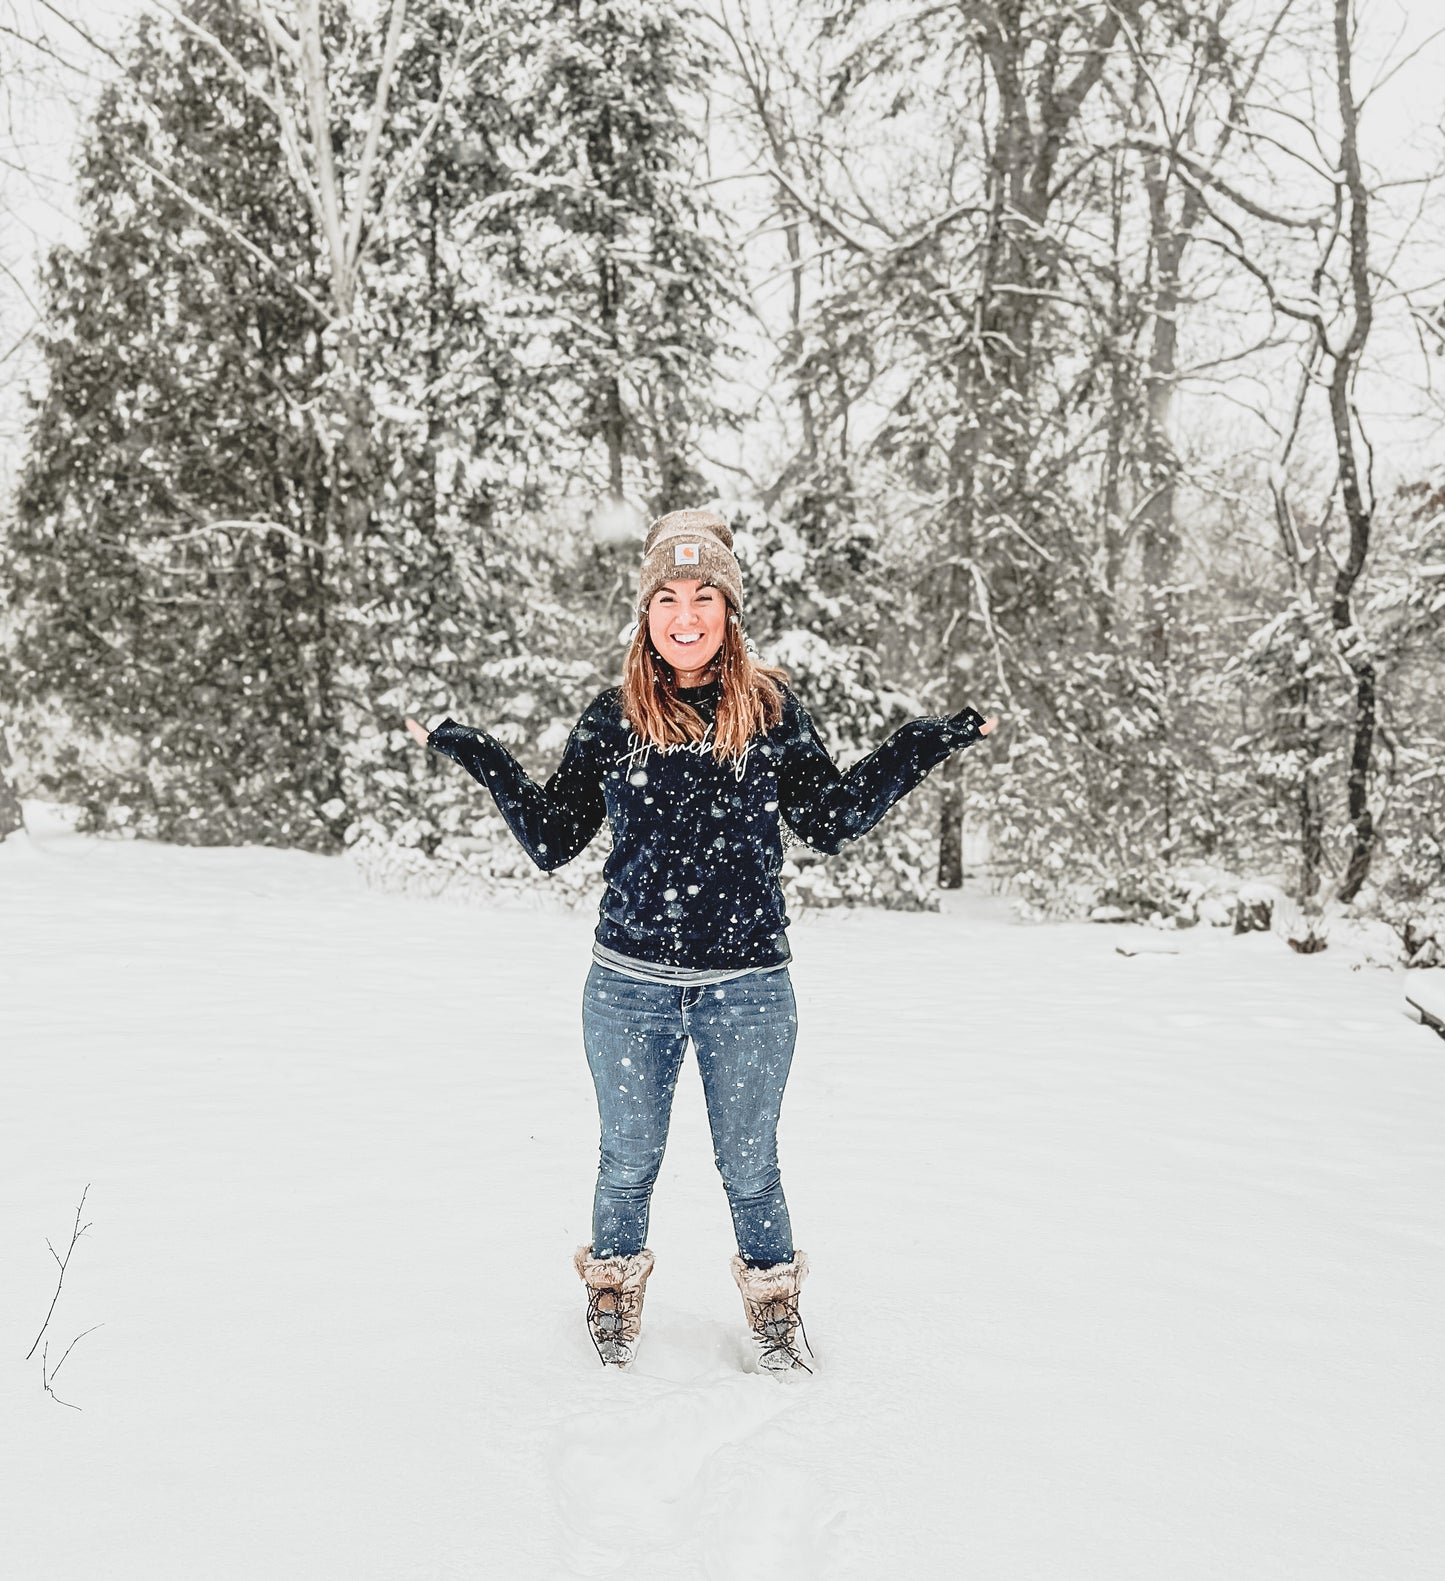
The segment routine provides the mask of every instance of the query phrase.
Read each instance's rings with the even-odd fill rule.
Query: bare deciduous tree
[[[1321,200],[1313,212],[1289,213],[1259,202],[1246,207],[1207,173],[1183,166],[1224,252],[1262,291],[1273,319],[1298,330],[1298,372],[1268,480],[1289,583],[1295,622],[1276,629],[1295,632],[1293,687],[1298,779],[1299,893],[1304,902],[1317,905],[1329,858],[1329,692],[1342,681],[1349,687],[1350,711],[1343,755],[1348,847],[1333,890],[1342,902],[1354,901],[1369,875],[1378,833],[1369,794],[1377,729],[1377,670],[1370,639],[1357,616],[1376,511],[1373,448],[1356,399],[1381,293],[1398,289],[1387,268],[1371,257],[1372,217],[1382,178],[1367,173],[1360,149],[1363,100],[1354,83],[1357,25],[1351,0],[1331,0],[1327,52],[1330,100],[1307,131],[1320,156],[1307,165]],[[1333,463],[1322,490],[1292,475],[1316,419],[1326,431]],[[1332,109],[1332,143],[1322,122]]]

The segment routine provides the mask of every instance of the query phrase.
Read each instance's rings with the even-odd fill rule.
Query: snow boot
[[[733,1275],[742,1296],[746,1317],[758,1350],[759,1369],[770,1373],[813,1372],[803,1359],[799,1345],[812,1357],[799,1312],[799,1290],[809,1270],[805,1253],[796,1250],[791,1262],[764,1269],[750,1267],[736,1254],[731,1263]]]
[[[653,1253],[647,1248],[629,1256],[593,1257],[591,1246],[581,1246],[575,1253],[574,1264],[588,1291],[587,1322],[590,1335],[603,1365],[621,1367],[630,1365],[638,1338],[646,1283],[654,1264]]]

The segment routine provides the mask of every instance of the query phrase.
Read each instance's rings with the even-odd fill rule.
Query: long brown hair
[[[776,725],[782,717],[782,684],[788,679],[784,670],[759,664],[748,651],[739,621],[730,608],[721,646],[714,662],[721,686],[712,741],[714,756],[741,760],[753,738]],[[622,713],[640,740],[658,749],[703,740],[708,728],[698,711],[685,701],[687,689],[678,687],[674,671],[655,650],[648,631],[647,611],[642,612],[624,662],[621,696]]]

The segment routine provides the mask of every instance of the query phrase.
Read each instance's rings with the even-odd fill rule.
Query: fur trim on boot
[[[626,1367],[631,1363],[638,1338],[646,1283],[654,1265],[654,1255],[648,1248],[630,1256],[595,1258],[589,1245],[576,1249],[573,1264],[588,1290],[587,1322],[590,1335],[603,1365]]]
[[[799,1292],[809,1267],[806,1255],[797,1250],[791,1262],[765,1269],[749,1268],[740,1255],[732,1257],[731,1268],[742,1297],[747,1321],[758,1349],[759,1367],[765,1371],[783,1373],[799,1370],[812,1373],[799,1350],[799,1344],[812,1356],[799,1313]]]

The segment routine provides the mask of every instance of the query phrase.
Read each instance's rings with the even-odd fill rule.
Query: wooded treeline
[[[1349,0],[954,0],[954,4],[652,5],[636,0],[413,0],[364,9],[341,0],[192,0],[139,21],[78,157],[84,242],[50,261],[44,331],[48,374],[2,545],[5,709],[25,788],[83,806],[88,825],[192,842],[258,841],[365,853],[374,864],[517,878],[523,867],[476,788],[414,750],[399,716],[443,710],[490,729],[544,771],[590,692],[616,679],[645,520],[680,504],[720,503],[737,525],[753,639],[783,665],[840,754],[860,752],[908,714],[975,704],[1006,716],[991,750],[958,758],[876,834],[826,869],[798,854],[801,897],[924,905],[980,855],[1038,906],[1192,918],[1230,877],[1276,877],[1310,913],[1343,903],[1384,914],[1418,954],[1445,899],[1445,466],[1389,449],[1369,382],[1409,335],[1420,387],[1445,348],[1435,165],[1403,148],[1389,170],[1367,140],[1372,93],[1389,92],[1389,62]]]

